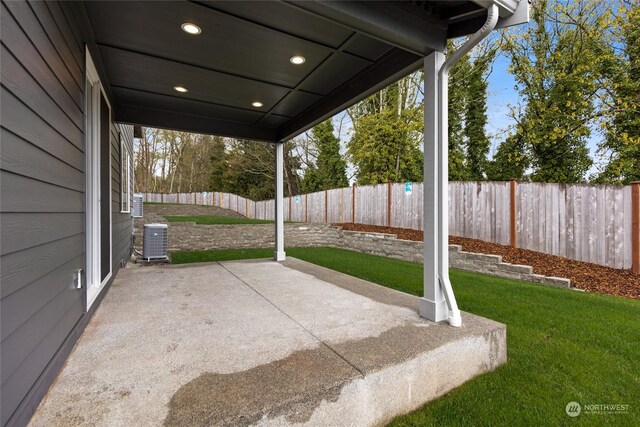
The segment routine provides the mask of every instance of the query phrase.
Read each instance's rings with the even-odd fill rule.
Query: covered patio
[[[448,175],[447,71],[453,63],[494,30],[528,21],[528,0],[402,1],[264,1],[147,1],[3,2],[3,91],[4,103],[3,125],[11,129],[19,159],[3,180],[3,203],[14,217],[13,236],[27,236],[2,267],[12,285],[3,300],[2,425],[24,425],[49,389],[32,421],[32,425],[185,425],[242,424],[377,425],[413,408],[506,361],[505,326],[459,311],[448,275],[447,179]],[[424,290],[422,298],[411,297],[285,257],[283,206],[283,143],[422,67],[424,71]],[[131,156],[134,127],[130,125],[164,128],[272,143],[275,147],[275,246],[272,261],[222,263],[184,267],[123,268],[131,248]],[[444,58],[448,38],[472,36],[456,53]],[[31,163],[34,147],[47,151],[47,157]]]
[[[121,271],[68,360],[61,374],[31,421],[33,426],[117,425],[379,425],[453,389],[473,377],[506,362],[506,331],[503,324],[465,313],[461,329],[431,322],[417,315],[418,298],[292,258],[283,263],[266,260],[238,261],[180,266],[132,267]]]
[[[432,242],[424,250],[424,293],[419,310],[421,316],[434,322],[446,321],[453,326],[461,326],[461,317],[448,275],[448,69],[495,29],[528,22],[528,0],[386,2],[333,2],[329,1],[239,2],[126,2],[115,5],[111,2],[86,2],[82,10],[87,26],[84,30],[91,41],[87,54],[104,80],[98,82],[114,101],[115,120],[122,123],[174,129],[275,143],[275,261],[285,261],[283,184],[284,142],[416,70],[424,67],[424,242]],[[448,38],[472,35],[458,50],[446,58],[444,54]]]

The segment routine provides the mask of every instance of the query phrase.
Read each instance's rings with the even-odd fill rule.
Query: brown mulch
[[[450,236],[449,240],[450,244],[462,245],[463,251],[488,254],[501,255],[504,262],[532,266],[534,273],[550,276],[569,278],[573,287],[593,292],[613,295],[636,299],[640,299],[640,274],[635,274],[628,270],[616,269],[585,262],[571,260],[566,258],[518,248],[467,238]],[[345,223],[347,224],[334,224],[346,230],[376,232],[394,234],[400,239],[418,241],[423,241],[423,231],[390,227]]]

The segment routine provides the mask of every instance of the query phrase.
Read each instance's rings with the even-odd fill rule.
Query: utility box
[[[143,212],[144,194],[140,193],[134,193],[133,198],[133,205],[132,216],[135,218],[142,218],[143,216]]]
[[[148,261],[153,260],[168,260],[167,250],[168,252],[168,228],[167,224],[160,224],[157,223],[153,224],[145,224],[143,234],[143,259]]]

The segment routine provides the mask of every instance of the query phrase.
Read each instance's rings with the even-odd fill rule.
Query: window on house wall
[[[122,135],[119,135],[120,141],[121,160],[120,164],[121,168],[121,213],[130,213],[130,201],[131,179],[130,173],[131,169],[131,156],[127,145],[122,139]]]

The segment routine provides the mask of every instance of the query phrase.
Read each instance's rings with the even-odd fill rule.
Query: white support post
[[[439,180],[440,161],[439,139],[438,88],[438,73],[444,61],[444,56],[442,52],[435,51],[424,59],[424,104],[425,108],[424,121],[424,190],[423,207],[424,229],[424,296],[420,301],[419,311],[421,316],[435,322],[447,320],[448,312],[444,294],[440,285],[439,277],[440,265],[438,257],[439,253],[439,240],[441,236],[439,232]]]
[[[284,202],[283,198],[284,192],[284,180],[283,176],[284,162],[284,142],[275,143],[275,227],[275,243],[274,260],[279,261],[285,261],[284,240]]]
[[[496,26],[499,16],[499,7],[492,2],[488,6],[486,23],[445,61],[443,52],[434,52],[425,58],[424,89],[425,118],[424,141],[424,201],[423,205],[424,223],[424,296],[420,302],[420,315],[428,319],[436,322],[447,320],[451,326],[459,327],[462,323],[461,317],[449,277],[448,222],[448,72],[452,65],[467,53],[491,32]]]

